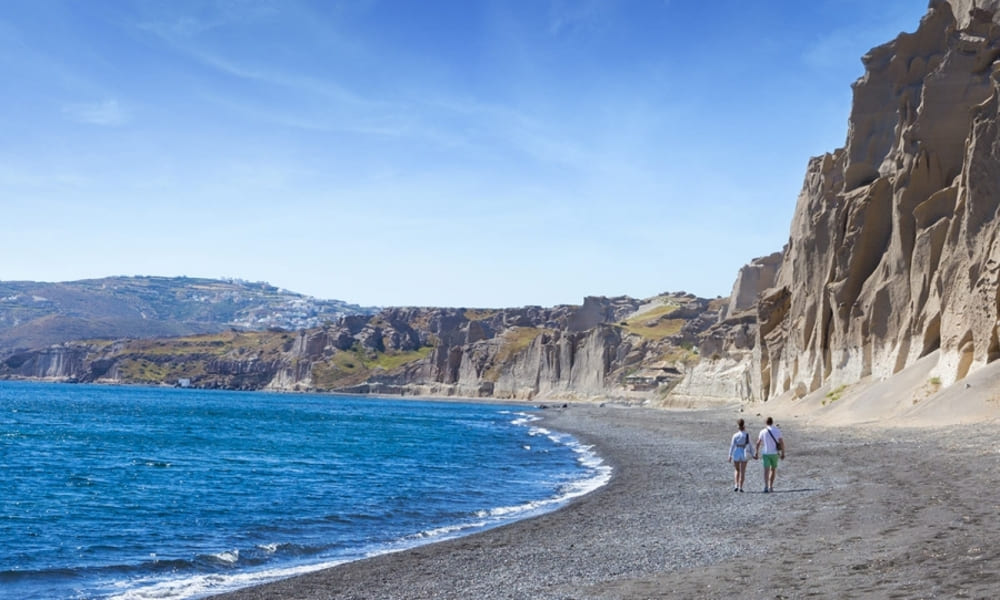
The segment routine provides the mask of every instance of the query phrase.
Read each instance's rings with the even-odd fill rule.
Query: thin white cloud
[[[257,61],[226,56],[224,52],[211,48],[211,42],[200,39],[202,33],[230,24],[253,20],[247,15],[238,16],[231,10],[213,20],[184,17],[169,21],[150,21],[138,24],[138,29],[153,35],[175,52],[223,75],[251,82],[289,90],[296,94],[317,96],[341,105],[375,109],[386,106],[384,102],[367,98],[328,79],[323,79],[271,66],[266,66]],[[236,2],[234,6],[250,5],[258,8],[253,14],[255,18],[264,18],[276,12],[268,2],[254,2],[244,3]]]
[[[115,99],[107,99],[99,102],[70,104],[63,107],[63,113],[73,120],[87,124],[110,127],[122,126],[130,121],[130,113]]]
[[[506,105],[485,102],[473,99],[438,94],[422,99],[422,106],[429,109],[431,114],[443,114],[469,124],[465,131],[464,145],[469,146],[481,145],[494,146],[499,142],[505,147],[514,149],[539,161],[577,168],[593,166],[593,154],[574,141],[567,138],[565,134],[551,130],[545,119]]]
[[[336,131],[383,137],[412,137],[425,139],[442,146],[461,146],[466,143],[464,138],[436,125],[425,116],[414,112],[423,104],[418,92],[404,93],[397,99],[375,98],[352,90],[334,81],[301,73],[288,72],[226,57],[190,41],[166,37],[162,37],[173,49],[204,66],[225,75],[258,84],[286,90],[291,98],[320,100],[325,109],[304,111],[263,104],[216,90],[206,94],[214,102],[253,118],[293,128],[317,131]],[[162,31],[149,30],[160,35]]]
[[[186,14],[174,17],[143,22],[138,24],[139,28],[153,32],[162,37],[175,38],[193,38],[216,29],[235,24],[246,24],[268,19],[277,14],[282,3],[278,3],[271,0],[221,0],[216,2],[204,3],[203,9],[197,16]]]
[[[365,107],[387,106],[385,102],[366,98],[347,89],[331,81],[303,75],[297,75],[266,68],[251,66],[229,59],[217,54],[190,46],[185,47],[175,46],[179,51],[186,52],[188,56],[205,66],[230,76],[271,86],[289,89],[296,93],[310,94],[343,104]]]
[[[561,0],[554,0],[550,6],[550,14],[549,31],[553,36],[580,28],[597,26],[603,21],[607,4],[607,0],[575,0],[571,1]]]
[[[173,51],[215,72],[259,86],[273,88],[261,94],[233,94],[223,85],[210,85],[202,94],[212,102],[246,118],[292,128],[320,132],[338,132],[378,138],[397,138],[480,156],[501,156],[505,159],[519,156],[545,168],[554,166],[592,175],[611,172],[620,175],[633,170],[628,160],[610,158],[604,145],[611,141],[621,146],[621,132],[612,140],[603,139],[614,131],[588,132],[559,126],[547,109],[530,103],[513,105],[482,100],[454,90],[425,87],[418,83],[398,82],[388,95],[317,74],[280,67],[261,57],[240,56],[231,48],[219,47],[199,34],[215,27],[215,22],[184,20],[147,21],[138,27],[162,41]],[[611,5],[605,0],[588,0],[580,4],[558,0],[551,5],[550,30],[554,35],[600,26]],[[376,49],[355,46],[350,53],[369,57]],[[288,101],[277,104],[266,101],[277,91]],[[334,31],[331,37],[341,37]]]

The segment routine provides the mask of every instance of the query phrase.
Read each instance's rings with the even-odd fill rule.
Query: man
[[[766,427],[760,431],[756,445],[757,455],[761,457],[764,468],[764,493],[772,492],[777,470],[779,458],[783,460],[785,456],[785,447],[780,429],[773,423],[773,419],[769,416],[766,420]],[[763,444],[763,452],[761,447]]]

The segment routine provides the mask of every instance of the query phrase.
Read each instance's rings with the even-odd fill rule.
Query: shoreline
[[[736,407],[695,410],[672,410],[571,404],[569,408],[541,411],[544,427],[572,434],[595,450],[614,469],[611,482],[555,511],[476,534],[349,563],[279,581],[211,597],[217,600],[312,599],[595,599],[725,597],[743,591],[780,597],[842,597],[848,589],[854,597],[992,597],[1000,583],[996,489],[1000,489],[1000,456],[993,441],[995,423],[931,429],[825,427],[779,418],[789,444],[788,459],[780,466],[775,493],[761,494],[761,462],[749,464],[745,494],[732,492],[732,469],[725,458],[736,418],[743,416],[754,433],[762,426],[763,417],[739,413]]]

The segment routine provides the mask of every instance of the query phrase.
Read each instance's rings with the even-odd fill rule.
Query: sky
[[[927,7],[926,0],[713,0],[64,0],[3,0],[0,11],[0,280],[66,281],[117,275],[186,276],[264,281],[295,292],[371,306],[506,307],[581,303],[585,296],[648,296],[680,290],[710,298],[729,295],[740,266],[783,247],[809,158],[844,145],[853,82],[863,74],[862,54],[916,28]]]

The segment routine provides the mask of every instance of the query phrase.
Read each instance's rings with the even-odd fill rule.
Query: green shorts
[[[776,469],[778,466],[779,458],[779,454],[763,454],[761,455],[763,466],[766,468],[771,468]]]

